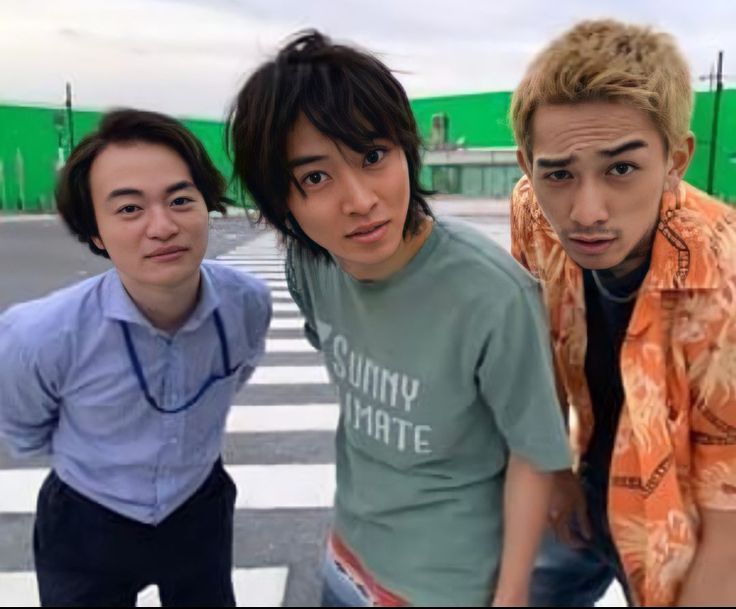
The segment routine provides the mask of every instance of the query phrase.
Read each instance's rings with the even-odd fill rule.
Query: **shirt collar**
[[[155,333],[161,333],[161,330],[153,326],[136,305],[126,290],[116,269],[112,269],[105,278],[106,288],[103,293],[102,302],[104,316],[110,319],[131,323],[145,327]],[[196,307],[187,320],[177,332],[178,333],[195,331],[205,322],[220,304],[220,298],[215,289],[211,275],[207,267],[203,264],[200,268],[200,288],[199,297]]]
[[[699,193],[693,188],[681,183],[675,192],[668,191],[663,195],[660,210],[660,216],[653,244],[651,265],[645,288],[657,290],[684,290],[717,289],[720,284],[718,274],[711,271],[718,267],[713,246],[713,229],[707,218],[699,208],[697,202]]]

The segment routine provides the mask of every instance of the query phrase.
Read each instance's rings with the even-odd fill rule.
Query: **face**
[[[99,234],[93,241],[100,248],[106,250],[117,269],[127,289],[134,292],[142,288],[177,289],[199,281],[199,268],[205,253],[208,237],[208,213],[204,199],[195,186],[185,161],[175,152],[166,146],[140,142],[110,144],[95,158],[90,171],[90,187]]]
[[[566,251],[577,264],[588,269],[616,269],[641,260],[648,254],[663,192],[675,188],[685,171],[692,151],[691,140],[671,151],[666,151],[663,139],[649,115],[633,106],[607,102],[588,102],[568,105],[543,105],[535,112],[531,126],[532,158],[529,162],[519,153],[519,160],[530,179],[543,212],[560,239]]]
[[[288,208],[304,232],[315,242],[330,252],[347,272],[360,279],[375,279],[383,277],[400,268],[407,261],[412,244],[403,239],[403,229],[409,205],[410,187],[407,160],[401,147],[387,140],[378,139],[368,152],[359,153],[328,138],[317,129],[302,115],[295,124],[287,140],[287,159],[295,180],[304,191],[303,195],[292,183],[288,198]]]

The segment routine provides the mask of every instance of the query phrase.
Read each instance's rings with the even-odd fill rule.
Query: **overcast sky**
[[[279,44],[297,30],[314,26],[342,41],[356,43],[378,54],[398,75],[412,97],[513,89],[528,61],[544,43],[581,18],[607,16],[654,25],[677,36],[695,76],[709,73],[720,49],[724,49],[727,85],[736,86],[736,0],[667,0],[451,0],[447,1],[379,0],[0,0],[0,101],[61,104],[64,99],[64,82],[72,81],[76,106],[95,109],[126,105],[159,110],[179,115],[221,118],[236,89],[250,70],[275,52]]]

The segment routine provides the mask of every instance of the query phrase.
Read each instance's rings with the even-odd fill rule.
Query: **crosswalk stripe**
[[[266,339],[266,353],[312,353],[316,352],[314,348],[306,339]]]
[[[272,268],[283,268],[285,260],[286,259],[278,257],[270,258],[257,258],[245,255],[240,256],[222,257],[216,259],[215,262],[223,264],[239,266],[241,265],[257,267]]]
[[[238,487],[237,508],[264,510],[268,509],[327,508],[331,507],[334,490],[334,464],[235,465],[225,466]],[[27,468],[19,469],[0,470],[0,486],[3,490],[0,500],[0,513],[18,514],[35,512],[36,500],[43,481],[48,473],[48,468]]]
[[[265,282],[268,287],[274,289],[279,289],[284,290],[288,288],[287,282],[285,281],[271,280],[266,280]]]
[[[264,265],[269,266],[283,265],[285,260],[283,257],[263,258],[241,254],[242,255],[226,255],[218,256],[214,261],[224,261],[228,264]]]
[[[226,429],[228,433],[265,433],[307,431],[332,431],[336,429],[339,417],[339,407],[335,404],[305,404],[301,405],[233,406],[228,416]]]
[[[263,272],[253,272],[249,269],[245,269],[244,267],[238,267],[238,269],[242,271],[246,271],[255,276],[261,279],[266,280],[281,280],[285,281],[286,279],[285,273],[283,271]]]
[[[283,312],[299,312],[299,308],[295,303],[291,302],[292,303],[286,302],[272,302],[272,308],[274,313]]]
[[[277,566],[275,567],[249,568],[237,568],[233,570],[232,577],[236,600],[238,607],[277,607],[283,604],[289,567]],[[0,607],[38,607],[40,604],[37,587],[35,572],[29,571],[0,573]],[[161,607],[158,589],[154,586],[149,586],[140,592],[135,606],[142,607]]]
[[[254,260],[283,260],[285,257],[284,253],[272,248],[260,248],[246,251],[244,250],[236,250],[230,255],[239,255]]]
[[[335,487],[335,471],[334,464],[279,464],[275,465],[235,465],[226,467],[238,487],[238,496],[236,500],[236,509],[285,509],[328,508],[332,507]]]
[[[264,568],[241,569],[233,569],[233,583],[235,591],[237,606],[242,607],[277,607],[283,604],[286,588],[288,573],[288,567],[262,567]]]
[[[304,318],[300,317],[296,317],[284,318],[274,317],[271,321],[270,329],[302,329],[304,326]]]
[[[255,261],[245,258],[237,260],[216,260],[215,262],[223,266],[228,266],[251,272],[257,271],[271,272],[284,270],[284,261]]]
[[[279,265],[283,267],[285,259],[283,256],[276,255],[270,256],[251,256],[244,254],[230,257],[220,257],[208,261],[216,264],[229,265],[249,264],[258,265],[277,266]]]
[[[256,368],[248,383],[256,385],[261,384],[283,384],[287,385],[292,384],[326,384],[330,382],[325,366],[264,366]]]
[[[261,256],[252,256],[242,255],[244,256],[239,256],[235,259],[223,260],[218,258],[212,262],[219,264],[234,266],[248,265],[261,266],[259,265],[276,268],[284,268],[285,259],[280,256],[271,256],[267,257]]]
[[[254,265],[249,263],[247,264],[232,264],[228,265],[240,270],[244,270],[253,274],[267,273],[276,272],[284,273],[284,269],[283,264],[279,265],[275,264],[273,266],[265,265]]]

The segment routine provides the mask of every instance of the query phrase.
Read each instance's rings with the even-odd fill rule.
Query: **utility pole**
[[[716,77],[716,86],[713,109],[712,128],[710,144],[708,173],[707,188],[708,194],[713,194],[715,171],[715,166],[718,148],[717,147],[718,125],[723,85],[723,58],[724,52],[719,50]]]
[[[66,82],[66,106],[68,138],[68,147],[69,153],[74,147],[74,128],[73,124],[72,101],[72,93],[71,82]]]

